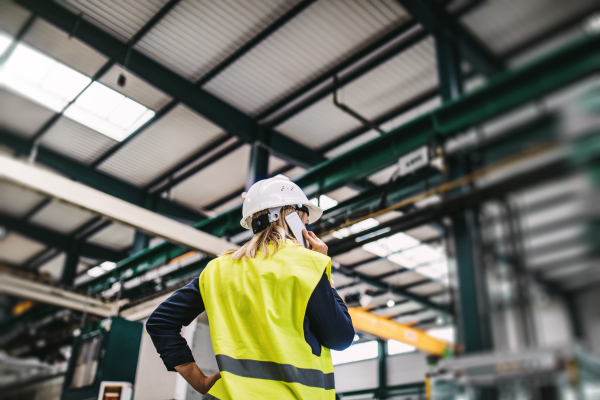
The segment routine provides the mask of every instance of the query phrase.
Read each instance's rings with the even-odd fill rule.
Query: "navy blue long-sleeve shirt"
[[[189,362],[195,362],[192,353],[181,333],[182,326],[187,326],[203,312],[205,308],[199,288],[199,278],[195,278],[192,282],[174,293],[156,309],[146,323],[146,328],[158,353],[169,371],[175,371],[174,367]],[[342,350],[350,346],[355,334],[351,319],[345,304],[336,291],[330,285],[325,272],[314,290],[308,303],[303,326],[306,341],[310,346],[314,355],[320,356],[322,346],[335,350]]]

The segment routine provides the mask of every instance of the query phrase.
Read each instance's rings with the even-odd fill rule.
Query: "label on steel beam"
[[[399,175],[403,176],[413,172],[429,164],[429,155],[427,146],[423,146],[403,156],[399,160]]]

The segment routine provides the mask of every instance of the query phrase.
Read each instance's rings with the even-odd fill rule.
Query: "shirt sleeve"
[[[333,350],[341,351],[347,348],[352,344],[355,333],[351,319],[347,307],[334,288],[332,288],[325,272],[314,290],[309,300],[307,311],[311,331],[323,346]]]
[[[148,320],[146,324],[146,329],[152,340],[157,351],[166,367],[170,371],[175,371],[174,367],[189,362],[195,362],[191,351],[186,341],[181,335],[181,330],[183,326],[187,326],[203,312],[205,311],[205,306],[203,302],[199,288],[199,279],[197,276],[192,282],[177,291],[157,307]]]

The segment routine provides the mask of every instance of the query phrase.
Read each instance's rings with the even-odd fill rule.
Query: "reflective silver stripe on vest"
[[[324,373],[320,370],[299,368],[289,364],[281,364],[273,362],[262,361],[246,359],[236,359],[222,354],[216,356],[218,365],[221,372],[225,371],[242,377],[280,381],[290,383],[299,383],[307,386],[321,388],[327,390],[334,389],[334,373]]]
[[[202,400],[219,400],[219,399],[212,395],[208,393],[202,396]]]

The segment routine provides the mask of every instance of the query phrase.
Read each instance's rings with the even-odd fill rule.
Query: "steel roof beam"
[[[136,205],[142,205],[145,194],[143,190],[100,171],[92,170],[85,165],[43,147],[39,147],[36,159],[41,163],[59,172],[91,187]],[[163,198],[157,197],[155,205],[155,212],[180,220],[193,223],[206,217],[187,208]],[[10,133],[5,130],[0,129],[0,143],[18,153],[24,155],[30,154],[32,146],[28,141]]]
[[[198,87],[192,82],[169,69],[103,30],[56,3],[42,0],[16,0],[17,3],[62,30],[69,33],[113,61],[123,65],[127,59],[127,68],[141,78],[211,121],[225,131],[237,137],[245,143],[254,143],[257,139],[258,123],[255,119],[210,93]],[[325,159],[313,150],[278,132],[273,130],[270,146],[273,153],[279,157],[300,166],[307,167],[318,164]],[[74,26],[78,27],[73,33]]]
[[[525,103],[536,99],[596,72],[600,65],[600,61],[595,55],[600,48],[600,37],[594,36],[580,40],[536,62],[531,63],[497,77],[485,86],[387,133],[356,149],[326,162],[308,171],[295,181],[310,195],[320,191],[325,192],[336,189],[352,180],[365,177],[396,162],[397,158],[427,143],[432,135],[437,134],[443,138],[462,131],[509,111]],[[197,224],[196,228],[218,235],[229,226],[238,226],[240,209],[236,208],[220,215],[215,219]],[[430,209],[423,211],[419,210],[410,214],[402,228],[415,227],[439,218]],[[122,265],[133,264],[145,260],[152,254],[152,258],[161,257],[166,253],[173,250],[172,246],[163,245],[147,250],[142,254],[132,256]],[[417,173],[415,179],[422,178],[422,174]]]
[[[428,36],[426,32],[419,28],[416,20],[410,20],[401,24],[396,28],[363,49],[328,70],[312,80],[260,114],[258,118],[270,126],[276,126],[305,109],[334,91],[335,87],[333,80],[312,94],[308,93],[318,88],[334,76],[339,75],[338,87],[346,85],[380,65]],[[478,5],[482,0],[473,0],[454,11],[454,15],[459,16],[464,15]],[[408,32],[415,28],[411,35],[394,43],[393,42]],[[360,65],[352,70],[352,65]],[[359,62],[366,59],[363,63]]]
[[[44,136],[48,131],[63,115],[67,108],[77,100],[87,89],[94,81],[97,81],[111,69],[115,63],[114,61],[109,59],[91,78],[91,82],[73,99],[59,112],[57,113],[36,132],[31,139],[31,143],[39,143],[42,136]],[[127,46],[132,47],[141,39],[143,35],[153,28],[156,23],[174,7],[181,1],[179,0],[171,0],[166,4],[127,42]],[[112,154],[123,145],[121,141],[106,152]],[[126,141],[137,134],[140,129],[144,129],[154,121],[149,121],[126,139]],[[104,156],[102,156],[91,165],[94,167],[104,160]],[[78,17],[81,22],[81,16],[78,16]]]
[[[73,239],[66,235],[60,233],[56,231],[15,218],[8,215],[4,215],[0,214],[0,224],[33,240],[54,248],[67,252],[71,249],[71,243]],[[118,261],[127,256],[127,253],[110,249],[99,245],[87,242],[81,242],[80,247],[80,255],[91,258],[112,261]]]
[[[445,10],[444,7],[432,0],[396,0],[429,32],[435,35],[439,34],[443,35],[458,46],[464,59],[470,63],[473,68],[487,76],[492,76],[504,70],[504,63],[495,56],[465,27]]]
[[[202,86],[255,47],[295,17],[315,2],[317,0],[302,0],[282,15],[259,33],[231,54],[205,74],[200,79],[196,84]]]

